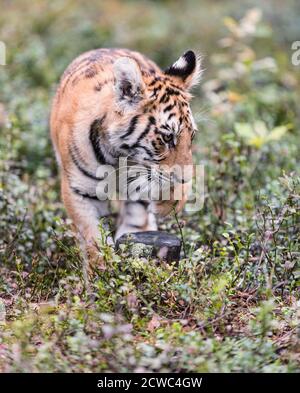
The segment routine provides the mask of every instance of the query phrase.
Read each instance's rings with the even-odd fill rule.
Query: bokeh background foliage
[[[0,371],[123,371],[294,372],[299,370],[299,235],[300,231],[299,208],[299,90],[300,68],[291,64],[291,42],[300,39],[299,2],[295,1],[142,1],[1,1],[0,38],[7,45],[7,65],[0,70]],[[99,273],[86,289],[82,275],[82,258],[60,201],[58,174],[48,134],[48,120],[51,98],[60,75],[71,60],[83,51],[102,46],[128,47],[143,52],[164,68],[190,47],[203,54],[204,75],[200,88],[194,90],[193,109],[199,130],[194,149],[195,162],[205,164],[206,197],[203,209],[197,214],[184,213],[161,223],[161,228],[183,236],[186,255],[178,265],[169,265],[131,255],[124,249],[120,255],[104,244],[99,245],[107,260],[108,270]]]

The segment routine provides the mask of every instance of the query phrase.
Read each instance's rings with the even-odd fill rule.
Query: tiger
[[[172,177],[170,168],[175,165],[181,167],[193,165],[192,142],[197,129],[190,106],[191,96],[190,89],[198,84],[202,72],[200,56],[191,50],[186,51],[182,56],[164,71],[154,62],[139,52],[127,49],[107,48],[100,48],[83,53],[68,66],[62,76],[54,97],[50,117],[51,138],[60,172],[62,198],[67,214],[71,219],[91,265],[104,264],[98,244],[101,234],[99,228],[99,219],[107,227],[112,214],[111,201],[99,199],[96,190],[103,179],[97,172],[99,166],[109,165],[117,169],[120,157],[125,157],[149,170],[154,168],[160,181],[170,182],[172,191],[168,200],[154,200],[140,199],[120,201],[115,236],[108,236],[107,241],[111,245],[124,234],[135,232],[157,230],[157,216],[167,216],[172,210],[180,211],[186,202],[190,183],[182,178]],[[174,192],[179,189],[183,192],[181,200],[175,200]]]

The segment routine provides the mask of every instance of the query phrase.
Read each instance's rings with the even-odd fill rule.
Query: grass
[[[263,4],[263,16],[258,11],[246,12],[256,1],[248,1],[237,9],[233,2],[204,2],[188,1],[183,11],[179,2],[113,1],[109,2],[55,1],[47,4],[34,0],[29,8],[24,0],[15,5],[5,4],[0,16],[0,39],[7,44],[7,65],[0,70],[0,371],[12,372],[189,371],[208,372],[299,372],[299,262],[300,258],[299,95],[299,69],[290,63],[290,43],[300,37],[296,2],[290,1],[284,7],[274,0],[274,7]],[[118,253],[104,244],[100,245],[109,262],[107,270],[98,274],[87,288],[82,275],[82,256],[59,197],[59,177],[49,137],[48,120],[51,97],[60,75],[67,64],[82,51],[101,46],[123,46],[140,50],[165,67],[189,46],[204,53],[205,77],[194,98],[193,109],[199,129],[194,148],[194,159],[205,166],[205,199],[203,209],[196,213],[184,212],[160,223],[160,228],[183,237],[186,254],[177,265],[133,256],[125,249]]]

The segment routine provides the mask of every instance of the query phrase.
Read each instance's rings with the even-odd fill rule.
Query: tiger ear
[[[119,57],[114,63],[113,67],[115,79],[115,91],[116,95],[117,105],[123,110],[129,109],[136,106],[142,99],[145,86],[142,77],[141,71],[137,63],[134,59],[127,57]]]
[[[202,73],[200,56],[196,56],[196,55],[192,50],[188,50],[190,51],[185,52],[181,57],[166,70],[165,69],[165,74],[169,75],[177,79],[178,82],[187,90],[191,89],[195,85],[200,81],[201,75]]]

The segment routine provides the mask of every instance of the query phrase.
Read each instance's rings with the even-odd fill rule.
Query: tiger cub
[[[164,72],[156,64],[140,53],[125,49],[98,49],[82,54],[71,63],[63,74],[53,102],[50,123],[52,140],[61,174],[61,192],[65,208],[84,244],[90,261],[101,264],[101,256],[97,248],[97,241],[100,235],[98,219],[110,216],[110,201],[98,198],[97,187],[104,179],[99,173],[99,166],[111,166],[117,169],[120,157],[125,157],[145,168],[147,180],[150,169],[156,173],[158,181],[171,183],[170,197],[165,200],[130,199],[120,202],[118,225],[115,236],[116,239],[125,233],[157,229],[155,215],[167,215],[174,207],[178,210],[183,208],[190,183],[168,170],[175,165],[179,168],[192,165],[192,142],[196,127],[189,104],[191,96],[188,91],[199,81],[201,71],[199,59],[191,49],[185,53]],[[175,200],[174,192],[179,189],[183,192],[181,200]],[[149,189],[153,186],[155,180],[150,182]]]

